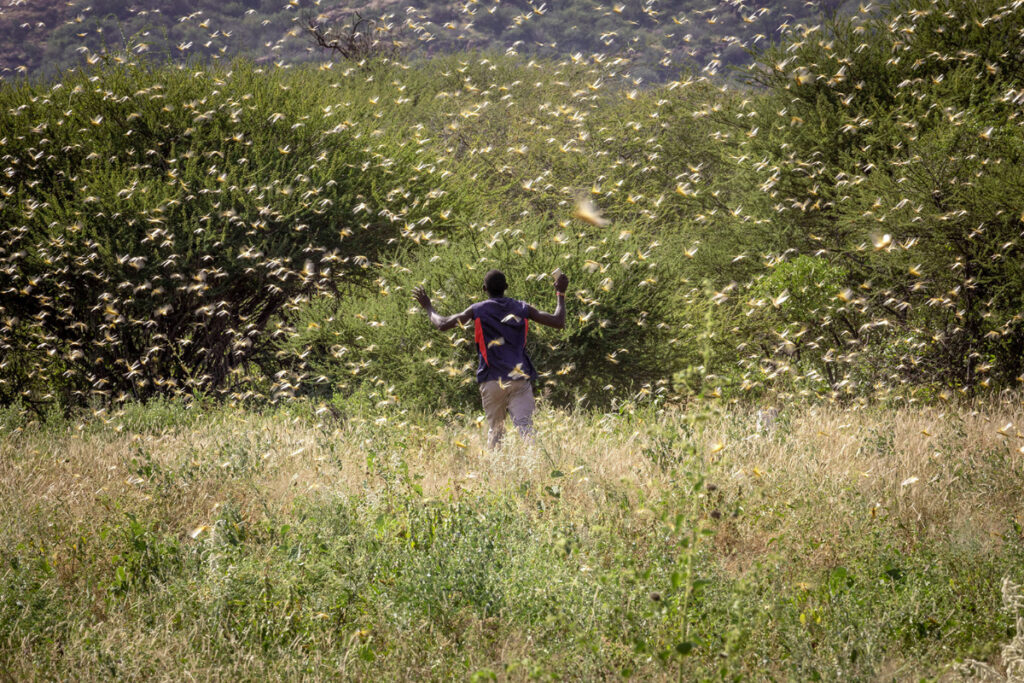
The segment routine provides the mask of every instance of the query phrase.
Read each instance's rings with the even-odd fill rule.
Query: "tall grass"
[[[978,660],[999,668],[999,652],[1014,635],[1013,615],[1000,610],[1002,580],[1021,583],[1024,460],[1016,427],[1024,418],[1016,403],[859,410],[793,405],[766,420],[747,409],[685,411],[651,404],[624,404],[610,414],[540,410],[537,443],[488,452],[476,417],[454,414],[444,423],[419,415],[353,415],[340,422],[307,404],[263,412],[169,402],[74,421],[37,422],[12,407],[0,417],[0,667],[15,677],[147,679],[305,677],[503,678],[560,677],[873,679],[956,674],[960,661]]]

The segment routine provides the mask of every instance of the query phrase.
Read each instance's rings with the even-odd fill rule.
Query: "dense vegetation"
[[[972,680],[1016,680],[1021,668],[1024,547],[1020,493],[1024,475],[1019,433],[1000,426],[1024,420],[1019,404],[978,403],[956,408],[857,409],[790,405],[770,425],[744,409],[715,415],[632,404],[612,413],[540,411],[538,447],[487,451],[475,421],[459,417],[445,426],[424,413],[381,422],[370,414],[338,421],[296,401],[262,414],[223,406],[156,401],[76,424],[54,416],[42,425],[17,410],[0,410],[0,664],[14,679],[57,678],[140,680],[392,679],[747,680],[961,680],[960,671],[979,675]]]
[[[588,59],[544,60],[486,53],[274,69],[243,62],[211,67],[113,63],[51,81],[6,86],[0,94],[6,115],[0,283],[5,358],[0,401],[66,405],[196,391],[243,397],[311,395],[341,405],[357,394],[380,404],[460,406],[472,393],[474,357],[460,330],[445,336],[429,331],[409,299],[412,286],[424,283],[444,309],[460,310],[475,297],[484,269],[507,269],[515,295],[544,305],[550,272],[561,266],[572,281],[572,323],[564,333],[533,336],[545,369],[542,387],[556,400],[601,404],[640,392],[725,396],[796,391],[835,398],[1005,389],[1024,376],[1024,277],[1016,266],[1020,234],[1022,62],[1018,41],[1024,10],[996,2],[935,5],[925,0],[904,0],[880,17],[836,18],[825,26],[797,26],[789,42],[764,54],[754,75],[762,90],[726,88],[690,75],[653,89],[637,89],[616,65]]]
[[[297,65],[283,57],[292,43],[263,36],[298,10],[243,3],[207,4],[161,39],[204,47],[166,60],[160,38],[141,51],[141,11],[125,17],[122,3],[90,3],[114,26],[130,26],[132,51],[104,51],[84,29],[86,68],[3,82],[0,92],[0,670],[17,678],[472,678],[566,678],[870,680],[967,675],[1013,681],[1024,669],[1021,384],[1024,379],[1024,275],[1020,269],[1024,178],[1024,3],[993,0],[899,0],[882,8],[789,25],[738,84],[699,66],[670,76],[617,43],[598,55],[546,31],[560,24],[610,32],[619,15],[654,45],[672,18],[664,6],[593,8],[466,4],[450,19],[434,4],[408,12],[415,24],[382,31],[423,45]],[[570,275],[567,328],[530,330],[541,398],[535,441],[484,450],[470,334],[432,330],[410,295],[421,284],[445,314],[479,298],[482,274],[494,266],[508,273],[512,295],[550,309],[554,270]],[[270,65],[257,50],[235,60],[205,21],[243,15],[237,34],[283,56]],[[488,22],[513,22],[520,46],[485,41]],[[690,22],[725,23],[723,8],[702,14],[686,3]],[[765,16],[728,2],[743,23]],[[65,26],[51,33],[51,50],[70,38]]]

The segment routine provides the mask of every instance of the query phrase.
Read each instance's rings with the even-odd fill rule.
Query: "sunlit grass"
[[[174,403],[130,407],[118,415],[41,425],[12,409],[4,414],[0,464],[2,576],[0,663],[16,677],[144,678],[387,675],[402,677],[534,676],[671,678],[696,676],[869,679],[882,674],[905,678],[951,672],[966,658],[999,665],[999,651],[1014,635],[1014,615],[1001,609],[1001,580],[1021,581],[1024,461],[1015,427],[1024,419],[1017,404],[858,410],[819,406],[790,406],[768,419],[749,408],[684,410],[631,405],[607,414],[541,409],[536,442],[489,452],[477,420],[369,416],[329,422],[302,405],[267,413],[220,407],[187,409]]]

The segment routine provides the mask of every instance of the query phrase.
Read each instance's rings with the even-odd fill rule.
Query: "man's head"
[[[502,297],[507,288],[507,283],[505,275],[500,270],[492,269],[485,274],[483,286],[486,292],[492,297]]]

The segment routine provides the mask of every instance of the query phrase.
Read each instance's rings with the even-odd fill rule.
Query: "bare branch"
[[[353,13],[333,22],[326,27],[319,22],[318,18],[308,17],[307,28],[317,45],[322,49],[329,50],[347,60],[356,61],[377,57],[396,57],[406,46],[400,39],[400,30],[383,19],[367,19],[358,12]]]

